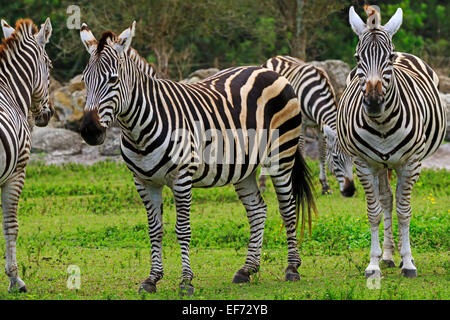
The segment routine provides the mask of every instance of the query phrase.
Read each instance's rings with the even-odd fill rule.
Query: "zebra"
[[[3,228],[6,248],[5,253],[6,258],[5,271],[10,280],[9,291],[27,292],[27,288],[23,280],[19,278],[16,257],[16,242],[18,234],[17,205],[24,183],[26,166],[30,157],[31,139],[31,128],[29,122],[29,117],[33,118],[36,126],[46,126],[54,112],[53,108],[49,103],[49,71],[51,67],[51,62],[45,50],[45,46],[48,42],[52,31],[50,19],[48,17],[39,31],[30,19],[22,19],[17,21],[14,29],[1,19],[2,30],[5,38],[0,46],[0,175],[1,197],[3,216]]]
[[[380,259],[389,267],[394,267],[393,255],[395,250],[392,229],[393,196],[388,176],[389,170],[395,170],[397,175],[397,184],[395,196],[399,230],[398,248],[401,259],[402,274],[406,277],[413,278],[417,276],[417,270],[412,256],[409,238],[409,227],[412,214],[410,202],[412,188],[419,177],[422,160],[435,152],[443,140],[445,132],[446,114],[438,92],[438,76],[424,61],[413,55],[394,51],[392,38],[401,25],[403,16],[402,8],[398,8],[396,12],[384,26],[380,25],[379,11],[370,5],[367,9],[369,17],[366,25],[351,6],[349,13],[349,23],[359,39],[356,49],[357,68],[351,74],[339,103],[337,121],[338,138],[343,149],[354,158],[357,175],[365,190],[371,234],[370,262],[365,271],[366,278],[382,276],[379,266]],[[384,212],[384,239],[382,252],[379,241],[379,224]]]
[[[256,171],[260,164],[266,166],[274,183],[282,219],[286,228],[288,251],[288,265],[285,271],[285,281],[295,281],[301,279],[297,270],[301,263],[297,247],[296,230],[297,216],[300,205],[305,216],[316,210],[311,182],[308,168],[301,154],[296,151],[300,132],[301,114],[295,94],[287,79],[268,69],[253,66],[230,68],[194,84],[183,84],[164,79],[156,78],[150,69],[130,46],[135,29],[134,23],[118,36],[110,31],[104,32],[98,42],[85,23],[81,26],[80,37],[91,57],[83,73],[87,96],[80,131],[82,137],[89,145],[98,145],[104,142],[106,129],[116,120],[121,129],[121,150],[122,158],[133,175],[135,185],[147,212],[151,245],[151,274],[139,285],[139,292],[156,292],[156,283],[163,278],[162,247],[163,225],[162,187],[166,185],[171,189],[175,199],[177,215],[175,229],[180,246],[182,263],[180,293],[190,295],[194,292],[192,281],[194,275],[190,265],[189,248],[191,233],[189,218],[193,187],[206,188],[233,184],[238,197],[246,209],[250,227],[250,237],[246,262],[233,276],[233,283],[249,282],[251,275],[258,271],[267,209],[258,187],[256,179]],[[211,154],[223,155],[224,161],[218,161],[219,157],[207,158]]]
[[[327,194],[332,193],[327,181],[325,162],[326,162],[331,173],[335,175],[339,183],[341,194],[346,197],[352,197],[355,191],[353,179],[353,163],[351,158],[343,152],[336,137],[336,123],[337,109],[335,95],[334,91],[324,70],[304,62],[296,58],[288,56],[276,56],[266,61],[262,66],[275,71],[289,80],[297,95],[301,109],[302,115],[302,127],[299,145],[300,150],[304,153],[304,147],[306,131],[308,127],[316,129],[318,133],[320,168],[319,180],[322,186],[322,194]],[[260,175],[259,181],[261,186],[265,188],[265,175]]]

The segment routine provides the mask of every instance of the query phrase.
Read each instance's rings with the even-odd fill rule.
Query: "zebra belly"
[[[175,162],[170,160],[159,166],[157,161],[151,156],[142,156],[122,150],[123,159],[128,167],[139,180],[158,185],[166,185],[170,187],[174,184],[182,168],[190,168],[190,170],[194,170],[192,179],[193,181],[193,187],[199,187],[204,188],[208,187],[223,186],[229,184],[234,184],[244,179],[257,169],[258,164],[252,164],[248,165],[240,164],[236,164],[198,163],[186,161],[182,163]]]
[[[258,164],[248,165],[250,166],[234,165],[219,165],[211,164],[206,166],[204,165],[200,165],[197,170],[193,177],[193,187],[205,188],[210,187],[214,187],[225,186],[225,185],[238,183],[246,178],[258,168]]]

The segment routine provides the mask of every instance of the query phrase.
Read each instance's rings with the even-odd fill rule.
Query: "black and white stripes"
[[[318,133],[320,168],[320,172],[319,179],[322,185],[322,194],[326,194],[332,191],[327,183],[326,169],[325,163],[328,163],[328,167],[331,173],[335,175],[339,183],[341,192],[344,196],[351,197],[354,193],[355,189],[353,179],[353,166],[352,159],[346,154],[342,150],[336,137],[336,125],[337,109],[334,91],[325,72],[319,68],[295,58],[287,56],[278,56],[267,60],[263,67],[270,69],[287,78],[296,92],[301,109],[302,115],[302,128],[299,147],[303,153],[307,128],[315,128]],[[260,183],[264,183],[265,176],[260,176]]]
[[[25,174],[25,168],[30,156],[31,141],[30,134],[31,129],[28,120],[30,111],[36,125],[45,126],[53,114],[53,110],[49,104],[49,71],[51,64],[45,50],[45,45],[49,40],[52,30],[49,18],[42,26],[39,32],[30,19],[17,21],[15,29],[11,27],[2,19],[1,23],[5,38],[0,48],[0,180],[3,217],[3,228],[6,248],[5,252],[6,260],[5,270],[10,280],[9,290],[27,291],[25,284],[19,277],[16,256],[16,241],[18,233],[17,206],[24,182]]]
[[[133,173],[136,187],[147,210],[152,252],[152,263],[150,275],[141,285],[142,289],[151,292],[156,291],[156,284],[163,276],[162,253],[163,224],[162,219],[162,189],[165,184],[172,189],[176,204],[177,216],[175,229],[181,249],[182,263],[182,280],[180,288],[190,294],[193,290],[191,282],[193,275],[189,260],[191,187],[211,187],[233,184],[239,197],[246,208],[250,226],[250,237],[247,259],[244,265],[235,275],[233,282],[248,282],[251,274],[258,270],[266,215],[266,206],[259,192],[256,181],[256,170],[261,164],[269,171],[278,197],[280,212],[286,227],[288,247],[288,266],[284,274],[287,280],[299,280],[297,269],[300,265],[296,236],[296,208],[305,202],[309,209],[315,209],[307,167],[297,148],[300,132],[301,114],[295,93],[286,78],[282,77],[275,72],[259,67],[244,67],[227,69],[196,84],[183,84],[156,78],[151,68],[140,59],[130,45],[134,32],[134,24],[118,36],[106,31],[98,42],[84,24],[81,29],[81,38],[91,56],[84,73],[84,79],[87,90],[87,100],[81,130],[82,137],[90,144],[99,144],[103,142],[106,128],[116,119],[122,129],[121,148],[123,159]]]
[[[420,174],[421,161],[436,151],[445,136],[446,114],[437,89],[438,79],[435,73],[424,61],[410,54],[395,52],[391,38],[402,24],[402,12],[400,8],[387,24],[378,28],[368,28],[351,7],[350,12],[350,24],[359,37],[359,42],[356,49],[357,67],[349,76],[347,86],[339,102],[337,122],[338,137],[345,151],[353,156],[358,176],[365,190],[367,201],[367,209],[372,237],[370,263],[366,270],[366,276],[380,276],[379,260],[382,258],[389,265],[393,265],[394,242],[392,232],[392,220],[393,196],[388,179],[388,169],[394,169],[397,174],[396,205],[399,227],[399,239],[398,246],[400,254],[403,274],[409,277],[415,277],[417,273],[413,260],[409,240],[409,227],[411,216],[410,198],[412,189]],[[384,250],[382,253],[379,242],[379,227],[382,211],[384,215]]]

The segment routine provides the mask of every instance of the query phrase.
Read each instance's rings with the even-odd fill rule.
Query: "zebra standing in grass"
[[[37,126],[46,126],[54,112],[49,103],[49,70],[51,66],[51,62],[45,51],[45,46],[51,35],[52,27],[48,17],[39,32],[31,20],[27,19],[17,21],[15,29],[11,27],[2,19],[1,23],[5,39],[0,47],[0,174],[1,198],[3,214],[3,227],[6,249],[5,253],[6,259],[5,271],[10,280],[9,290],[27,291],[25,284],[19,277],[16,259],[16,241],[18,233],[17,206],[24,182],[25,174],[25,168],[30,156],[31,141],[30,126],[28,119],[30,110]]]
[[[308,127],[315,128],[318,132],[320,171],[319,179],[322,185],[322,194],[327,194],[332,192],[327,182],[326,169],[325,163],[327,162],[329,170],[335,175],[339,183],[341,194],[347,197],[353,196],[355,189],[353,178],[353,163],[351,158],[343,152],[336,137],[336,121],[337,111],[335,95],[332,87],[324,71],[321,69],[295,58],[287,56],[277,56],[269,60],[262,66],[275,71],[288,79],[297,95],[301,109],[302,115],[302,127],[299,145],[300,150],[304,153],[304,147],[306,131]],[[265,175],[260,175],[260,185],[265,186]]]
[[[357,69],[353,72],[339,103],[337,122],[338,137],[343,148],[353,156],[357,174],[365,190],[367,201],[367,211],[371,229],[371,243],[370,262],[366,270],[366,277],[380,276],[379,260],[383,259],[390,266],[395,266],[393,259],[394,247],[392,228],[393,195],[389,184],[388,170],[393,169],[397,172],[396,206],[399,226],[399,241],[398,246],[401,259],[402,273],[407,277],[416,277],[417,270],[414,264],[409,241],[409,228],[411,216],[410,198],[413,186],[419,177],[422,160],[436,151],[444,138],[446,121],[446,114],[438,92],[438,78],[434,71],[422,60],[410,54],[395,52],[392,39],[402,22],[402,10],[399,8],[393,17],[384,26],[380,25],[379,9],[371,6],[366,8],[369,17],[366,25],[351,7],[349,15],[349,19],[352,29],[360,37],[356,49]],[[384,212],[384,240],[382,253],[379,241],[379,228],[382,212]]]
[[[261,163],[270,171],[277,195],[281,215],[286,227],[288,248],[288,266],[285,271],[285,280],[296,280],[300,278],[297,269],[301,263],[297,248],[296,233],[296,209],[306,201],[308,209],[315,209],[307,167],[301,154],[296,151],[300,132],[301,114],[294,91],[285,78],[272,71],[259,67],[244,67],[227,69],[196,84],[183,84],[155,78],[130,45],[134,33],[135,23],[118,36],[106,31],[98,42],[84,23],[80,32],[81,39],[91,56],[83,75],[87,90],[87,99],[81,127],[81,135],[86,142],[92,145],[103,144],[106,128],[116,119],[122,129],[121,140],[121,150],[124,161],[133,173],[136,187],[147,210],[151,248],[152,265],[149,277],[141,283],[140,288],[148,292],[156,292],[156,282],[163,278],[162,249],[163,224],[162,219],[162,189],[165,184],[171,188],[175,199],[177,214],[175,229],[181,249],[182,265],[182,278],[180,289],[187,294],[193,294],[192,280],[193,276],[189,260],[191,187],[211,187],[232,184],[246,209],[250,225],[250,238],[246,263],[234,276],[233,283],[250,282],[250,275],[258,270],[267,208],[259,192],[256,180],[256,170]]]

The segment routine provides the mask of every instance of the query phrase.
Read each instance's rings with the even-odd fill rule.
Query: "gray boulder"
[[[121,129],[118,127],[111,127],[107,129],[106,136],[105,140],[103,144],[99,146],[99,154],[105,156],[117,156],[121,154],[120,147],[120,143]]]
[[[53,156],[68,155],[74,155],[82,152],[82,141],[80,135],[77,133],[66,129],[46,127],[35,127],[32,133],[32,147],[31,149],[32,153],[43,153],[52,154]]]
[[[446,133],[445,140],[450,141],[450,94],[444,94],[440,93],[441,99],[447,112],[447,120]]]
[[[194,83],[196,82],[204,79],[215,74],[220,71],[219,69],[215,68],[210,68],[206,69],[201,69],[197,70],[189,75],[187,78],[179,82],[184,83]]]

